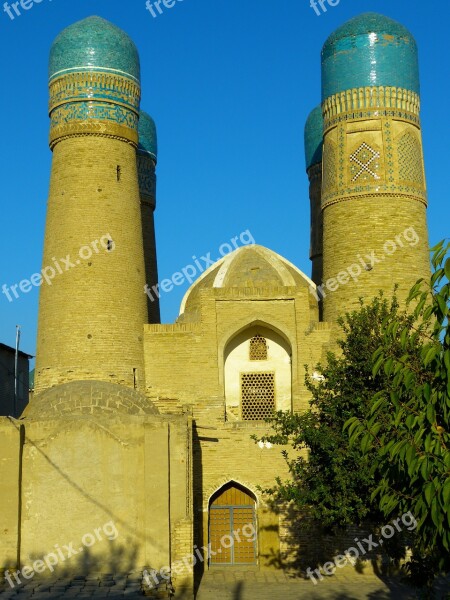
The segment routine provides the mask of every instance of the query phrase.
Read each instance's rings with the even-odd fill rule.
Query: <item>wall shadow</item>
[[[307,513],[299,511],[292,505],[282,507],[274,502],[269,502],[270,508],[279,515],[283,515],[283,530],[280,536],[282,547],[290,550],[271,549],[260,556],[268,567],[283,571],[293,578],[310,579],[306,576],[328,562],[334,563],[336,557],[353,548],[359,550],[360,558],[337,569],[332,576],[321,575],[328,580],[334,578],[339,581],[340,576],[354,578],[357,587],[358,577],[366,574],[375,575],[377,579],[388,591],[381,589],[368,595],[369,600],[384,600],[388,598],[405,599],[425,597],[420,590],[411,586],[401,568],[401,563],[407,557],[408,531],[399,532],[390,540],[384,539],[383,544],[369,550],[370,545],[362,541],[371,537],[372,541],[378,542],[381,536],[368,524],[364,527],[351,526],[346,529],[333,531],[312,519]],[[450,593],[449,580],[439,580],[435,586],[436,598],[450,598],[446,594]],[[261,527],[268,531],[274,531],[276,526]],[[311,590],[311,598],[321,598],[320,592],[317,596]],[[342,600],[351,600],[351,596],[343,594]],[[383,552],[383,548],[389,548],[389,554]],[[361,583],[369,581],[361,576]]]
[[[162,566],[144,566],[138,562],[143,560],[145,546],[150,543],[157,551],[165,549],[158,538],[138,528],[134,524],[119,516],[109,505],[107,498],[95,498],[82,481],[76,482],[48,453],[43,445],[26,435],[26,423],[16,421],[12,423],[20,433],[20,467],[22,463],[23,444],[29,445],[48,464],[58,477],[73,489],[91,505],[105,514],[105,520],[110,520],[118,532],[120,538],[109,541],[106,551],[99,550],[98,545],[106,543],[106,534],[90,548],[85,546],[80,551],[80,544],[74,543],[75,552],[71,552],[71,556],[67,558],[67,552],[63,552],[63,542],[67,543],[68,539],[61,539],[60,546],[50,547],[26,557],[14,547],[9,555],[0,557],[0,596],[13,589],[3,575],[7,569],[15,590],[20,589],[21,597],[25,600],[29,586],[46,590],[50,590],[53,598],[52,588],[56,586],[55,599],[63,597],[64,588],[68,585],[70,589],[83,587],[103,589],[99,593],[99,598],[105,598],[108,586],[117,589],[126,585],[133,597],[143,597],[143,570],[158,569]],[[58,556],[53,572],[48,566],[42,573],[33,573],[28,580],[19,574],[19,582],[10,574],[16,572],[18,563],[30,569],[35,561],[41,561],[51,553],[58,555],[58,547],[63,554]],[[184,600],[193,600],[192,590],[175,590],[175,595],[171,594],[164,580],[161,591],[167,595],[159,596]],[[21,487],[22,471],[19,475],[19,521],[17,546],[20,547],[20,532],[23,526],[20,508],[23,500]],[[69,508],[63,517],[70,523],[71,516]],[[45,529],[45,522],[39,525]]]
[[[10,561],[0,562],[0,597],[7,596],[7,592],[17,593],[22,600],[37,597],[32,594],[45,594],[46,600],[59,600],[70,592],[70,597],[75,597],[76,593],[103,600],[113,594],[123,594],[128,598],[172,598],[176,600],[193,600],[192,590],[171,588],[165,580],[161,579],[161,584],[150,587],[143,576],[146,571],[151,573],[152,567],[136,567],[136,558],[139,553],[139,546],[135,544],[110,541],[107,549],[101,553],[95,552],[90,548],[86,548],[75,556],[67,557],[49,568],[45,560],[49,555],[48,551],[31,556],[29,561],[18,570],[11,567]],[[34,572],[35,561],[43,561],[46,566],[45,571],[40,573]],[[26,565],[29,569],[24,571],[28,578],[23,577],[22,571]]]
[[[238,582],[236,585],[234,590],[233,591],[233,600],[242,600],[243,596],[243,594],[244,582]]]
[[[208,541],[204,539],[203,518],[203,475],[202,452],[200,436],[194,421],[192,430],[193,434],[193,504],[194,526],[194,547],[201,548],[207,545]],[[196,597],[202,579],[206,568],[205,563],[198,560],[194,568],[194,596]]]

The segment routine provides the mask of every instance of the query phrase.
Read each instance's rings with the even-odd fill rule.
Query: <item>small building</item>
[[[15,348],[0,343],[0,416],[11,416],[18,418],[28,404],[29,400],[29,360],[32,356],[24,352],[20,351],[18,356],[17,391],[17,399],[15,399]]]

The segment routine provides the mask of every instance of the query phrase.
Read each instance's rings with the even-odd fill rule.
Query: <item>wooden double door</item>
[[[257,556],[257,545],[255,501],[244,489],[234,485],[229,485],[216,495],[210,504],[209,521],[210,563],[214,565],[247,565],[256,564]]]

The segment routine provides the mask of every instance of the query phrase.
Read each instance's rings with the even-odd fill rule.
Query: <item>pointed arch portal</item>
[[[229,565],[256,564],[257,554],[256,501],[252,494],[243,487],[231,481],[219,490],[211,499],[209,507],[209,527],[210,561],[211,565]]]

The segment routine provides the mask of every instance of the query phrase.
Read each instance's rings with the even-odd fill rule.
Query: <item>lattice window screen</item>
[[[243,420],[263,420],[272,416],[275,409],[275,374],[266,372],[256,372],[252,373],[241,373],[241,396],[242,416]]]
[[[266,339],[259,335],[257,335],[250,339],[250,360],[267,360],[268,356],[268,349]]]

